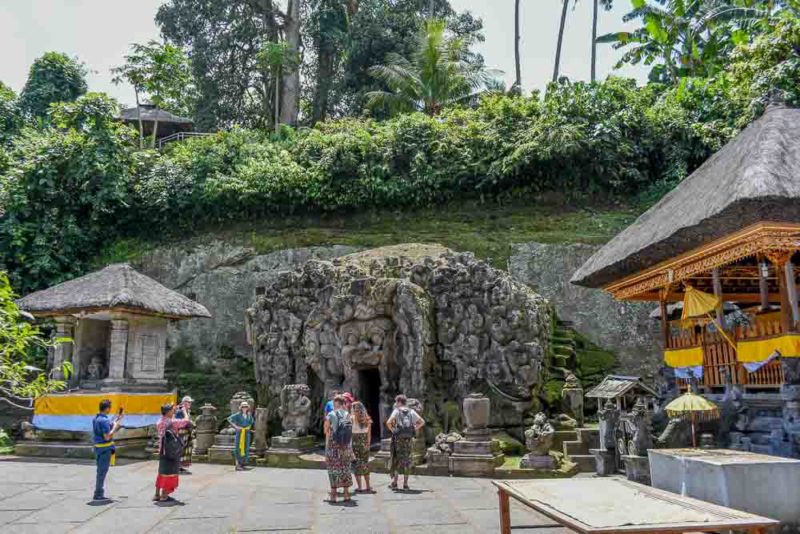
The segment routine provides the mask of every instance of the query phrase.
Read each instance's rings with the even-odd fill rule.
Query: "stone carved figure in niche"
[[[650,428],[650,416],[646,405],[643,399],[639,398],[631,411],[630,420],[633,432],[632,437],[628,444],[628,454],[632,456],[646,456],[648,450],[653,447],[653,443]]]
[[[533,425],[524,432],[526,446],[529,452],[534,455],[540,456],[544,456],[548,454],[553,445],[555,437],[555,431],[544,413],[539,412],[534,418]]]
[[[616,431],[620,415],[620,411],[612,401],[608,399],[602,409],[598,411],[599,425],[599,438],[600,448],[607,449],[614,449],[616,445]]]
[[[352,321],[341,326],[339,330],[339,338],[342,344],[341,355],[343,364],[354,368],[377,367],[381,364],[384,354],[385,346],[390,342],[394,326],[392,320],[385,318],[377,318],[369,321]]]
[[[304,384],[284,385],[281,396],[281,404],[279,409],[279,413],[282,419],[283,435],[287,437],[298,437],[306,435],[310,426],[311,414],[310,387]]]
[[[584,421],[584,410],[583,389],[578,379],[573,373],[569,373],[565,379],[565,383],[562,389],[561,396],[567,410],[570,416],[575,419],[579,427],[583,427]]]
[[[90,380],[100,380],[103,376],[104,367],[103,362],[101,357],[97,356],[93,356],[87,368],[86,373],[86,377]]]

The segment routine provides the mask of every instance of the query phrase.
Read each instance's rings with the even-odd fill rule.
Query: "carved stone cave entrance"
[[[371,443],[378,443],[382,433],[381,422],[387,418],[389,414],[382,414],[390,410],[390,406],[381,403],[381,378],[379,369],[376,366],[371,368],[362,368],[357,371],[358,379],[358,399],[363,402],[372,420],[371,437]]]

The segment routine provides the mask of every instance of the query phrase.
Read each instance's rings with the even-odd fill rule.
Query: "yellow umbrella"
[[[720,305],[720,299],[714,295],[709,294],[698,290],[687,284],[685,288],[682,314],[681,316],[682,324],[685,328],[688,323],[692,323],[691,319],[696,317],[705,316],[716,326],[719,332],[733,349],[736,352],[736,346],[718,322],[710,313]]]
[[[669,417],[689,417],[691,421],[693,447],[696,447],[695,424],[697,420],[710,420],[719,418],[720,416],[718,407],[712,402],[701,396],[696,394],[691,391],[687,392],[670,402],[664,409]]]

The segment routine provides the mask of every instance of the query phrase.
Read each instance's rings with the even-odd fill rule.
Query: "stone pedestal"
[[[647,456],[641,456],[623,455],[622,457],[625,467],[626,477],[628,480],[643,484],[650,485],[651,481],[650,474],[649,460]]]
[[[229,433],[226,431],[234,429],[227,428],[229,429],[225,429],[214,437],[214,443],[208,450],[208,459],[213,462],[228,463],[233,461],[234,457],[235,437],[234,431]]]
[[[203,455],[207,454],[210,447],[213,446],[217,428],[217,419],[214,413],[216,409],[213,405],[206,403],[201,409],[201,415],[196,418],[196,425],[194,447],[193,453],[199,455]]]
[[[427,474],[436,475],[447,475],[449,472],[449,460],[450,454],[445,452],[429,450],[426,456]]]
[[[449,467],[452,474],[464,476],[492,476],[495,469],[503,464],[505,457],[499,449],[499,445],[492,441],[489,429],[468,429],[463,440],[454,443],[454,451],[449,460]]]
[[[549,455],[536,455],[532,453],[529,453],[522,457],[520,464],[520,468],[527,469],[550,470],[556,469],[555,459]]]
[[[299,436],[301,437],[283,435],[272,437],[270,448],[266,451],[265,458],[268,465],[276,467],[290,467],[294,465],[302,463],[300,456],[311,452],[315,446],[315,439],[311,436]]]
[[[590,449],[590,453],[595,457],[596,474],[600,476],[609,476],[617,473],[616,458],[616,454],[614,450],[604,449]]]

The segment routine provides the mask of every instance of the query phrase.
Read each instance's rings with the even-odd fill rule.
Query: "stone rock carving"
[[[506,402],[492,411],[492,427],[517,426],[520,430],[526,409],[513,409],[503,394],[533,405],[541,383],[541,371],[551,334],[552,312],[547,302],[526,286],[512,280],[510,276],[467,253],[456,253],[435,245],[399,245],[349,255],[330,262],[311,259],[296,271],[281,273],[256,299],[248,314],[260,400],[276,416],[283,385],[321,383],[324,398],[333,389],[344,389],[362,400],[373,394],[382,418],[390,412],[396,395],[401,393],[424,402],[431,410],[424,415],[430,423],[444,417],[440,404],[427,400],[445,397],[460,402],[473,390],[485,390],[487,382],[502,395],[493,396],[491,402]],[[320,407],[313,403],[312,420],[317,420]]]
[[[201,408],[201,414],[197,417],[195,422],[196,430],[196,435],[194,445],[194,453],[200,455],[206,454],[208,450],[214,443],[214,438],[217,431],[217,417],[215,416],[216,408],[212,405],[206,402]]]
[[[562,399],[565,403],[565,407],[568,411],[570,416],[576,420],[578,427],[583,427],[584,423],[584,408],[583,389],[578,379],[573,373],[569,373],[566,378],[561,394]]]
[[[261,407],[257,407],[254,411],[254,425],[253,429],[254,433],[254,448],[257,456],[262,456],[268,448],[268,409]]]
[[[598,411],[599,425],[599,439],[600,447],[604,449],[614,449],[616,445],[616,430],[620,415],[620,411],[611,400],[607,400],[603,408]]]
[[[534,418],[533,425],[525,431],[525,438],[526,446],[529,452],[520,460],[520,467],[534,469],[555,469],[555,460],[548,454],[553,445],[555,437],[555,431],[544,413],[538,413]]]
[[[632,456],[647,456],[647,450],[653,447],[653,443],[650,428],[650,420],[649,413],[643,399],[639,398],[631,411],[630,422],[632,427],[633,433],[632,437],[628,445],[628,454]]]
[[[86,372],[86,378],[90,380],[99,380],[103,377],[103,373],[104,367],[102,362],[102,358],[98,356],[94,356],[91,360],[87,367]]]
[[[438,434],[435,439],[434,445],[427,450],[430,452],[445,454],[449,456],[453,451],[454,443],[463,439],[463,436],[457,432],[452,432],[448,434],[444,433]]]
[[[525,441],[528,451],[536,455],[547,455],[553,445],[555,436],[555,431],[544,413],[538,413],[534,418],[533,425],[525,431]]]
[[[281,396],[281,404],[279,409],[279,413],[282,419],[283,436],[290,437],[297,437],[307,435],[310,426],[311,414],[310,387],[304,384],[284,385]]]

